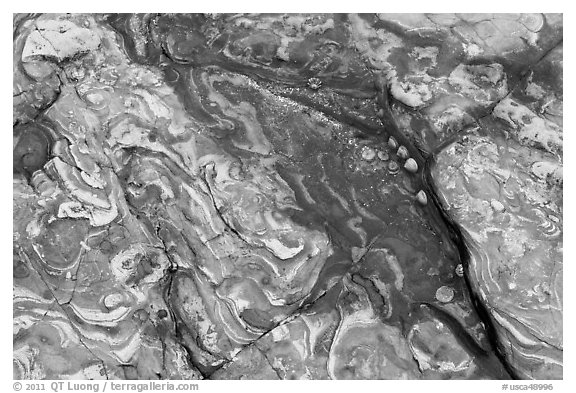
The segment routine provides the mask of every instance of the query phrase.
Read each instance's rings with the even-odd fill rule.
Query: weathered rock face
[[[470,379],[519,377],[559,378],[562,371],[562,47],[550,50],[561,37],[561,19],[554,16],[388,15],[68,15],[15,16],[14,61],[14,378],[215,379]],[[460,227],[469,258],[463,261],[444,218],[446,212]],[[474,306],[476,297],[490,316],[482,321]],[[436,191],[445,213],[436,206]]]
[[[495,324],[501,348],[518,376],[541,379],[562,377],[563,326],[562,321],[562,248],[563,206],[562,184],[562,95],[561,80],[556,79],[562,72],[561,47],[551,52],[520,86],[494,108],[493,117],[481,121],[483,127],[447,147],[438,155],[432,175],[436,179],[440,179],[438,189],[448,212],[463,230],[463,235],[470,254],[468,273],[472,288],[481,298]],[[550,115],[544,105],[551,105],[553,109]],[[542,105],[542,97],[547,97],[547,104]]]
[[[470,256],[468,274],[473,290],[480,296],[494,321],[502,348],[517,373],[524,377],[544,378],[561,377],[562,353],[562,228],[561,191],[557,185],[546,185],[546,178],[537,178],[534,173],[540,166],[549,165],[558,173],[558,163],[539,151],[525,148],[514,141],[503,139],[496,141],[480,136],[468,136],[465,141],[455,143],[441,153],[433,177],[444,180],[439,188],[449,213],[461,227]]]

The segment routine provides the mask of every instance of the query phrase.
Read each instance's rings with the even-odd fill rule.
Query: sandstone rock
[[[463,230],[466,243],[470,250],[469,273],[474,290],[485,303],[498,330],[502,348],[516,372],[522,377],[543,378],[560,378],[562,374],[562,221],[561,188],[547,186],[544,180],[535,180],[526,173],[530,162],[547,153],[536,151],[529,151],[511,140],[502,145],[484,137],[469,137],[466,142],[460,142],[448,148],[439,156],[433,176],[444,180],[439,187],[449,212]],[[493,211],[490,205],[495,205],[490,198],[500,200]],[[458,165],[462,170],[454,171],[454,165]],[[473,219],[481,216],[481,221]]]
[[[561,17],[535,14],[288,15],[86,15],[15,15],[14,40],[14,355],[16,378],[215,379],[432,379],[510,378],[490,341],[486,324],[494,325],[503,360],[517,377],[558,378],[562,371],[562,76]],[[446,213],[461,229],[471,260],[463,262],[442,214]],[[479,302],[488,310],[490,319],[482,321],[474,306]],[[436,159],[430,182],[430,156]],[[447,211],[438,211],[437,199]],[[473,288],[470,294],[463,273]]]

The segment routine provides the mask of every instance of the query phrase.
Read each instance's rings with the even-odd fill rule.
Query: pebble
[[[383,161],[388,161],[389,159],[389,154],[387,152],[379,151],[377,154],[378,158]]]
[[[454,290],[451,288],[447,286],[443,286],[439,288],[438,288],[435,296],[438,301],[445,303],[447,303],[453,300],[454,296]]]
[[[426,193],[422,190],[420,190],[416,196],[416,200],[422,205],[426,205],[427,203],[427,197]]]
[[[361,154],[362,158],[367,161],[371,161],[376,157],[376,153],[375,150],[369,147],[364,147]]]
[[[406,147],[402,146],[400,146],[397,151],[397,156],[401,158],[402,159],[406,159],[409,157],[409,153]]]
[[[397,174],[399,171],[399,165],[394,161],[390,161],[388,165],[388,169],[391,174]]]
[[[410,158],[405,162],[404,167],[408,172],[415,173],[418,171],[418,166],[416,162],[413,158]]]
[[[122,295],[118,293],[111,293],[113,294],[106,295],[103,300],[103,304],[104,304],[106,308],[111,309],[116,308],[122,301]]]
[[[394,137],[390,137],[388,141],[388,144],[390,148],[395,149],[398,147],[398,144]]]
[[[490,203],[491,207],[497,212],[503,212],[505,209],[504,205],[500,202],[494,199],[492,199]]]
[[[456,276],[463,277],[464,273],[464,269],[462,264],[458,264],[455,269]]]

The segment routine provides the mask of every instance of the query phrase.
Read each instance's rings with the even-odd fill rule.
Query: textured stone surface
[[[442,179],[438,187],[448,212],[463,229],[465,241],[470,253],[469,275],[473,288],[481,297],[496,325],[501,346],[511,365],[520,376],[542,379],[562,376],[563,337],[562,310],[563,277],[562,240],[563,217],[562,124],[562,85],[558,75],[562,75],[561,46],[549,54],[521,85],[513,93],[494,108],[493,117],[482,121],[483,127],[443,150],[437,157],[433,178]],[[551,117],[546,111],[545,105],[552,105],[555,109]],[[548,97],[547,104],[541,105],[541,98]]]
[[[455,143],[440,154],[434,177],[444,181],[439,188],[450,213],[463,229],[464,238],[470,254],[468,273],[473,288],[484,301],[497,327],[502,348],[519,374],[526,377],[545,378],[561,376],[562,354],[562,227],[561,193],[555,185],[547,185],[545,180],[528,172],[540,163],[558,164],[537,150],[529,150],[511,141],[501,140],[499,144],[485,137],[469,136],[465,141]]]
[[[554,15],[331,15],[161,15],[157,14],[67,15],[14,16],[14,372],[16,378],[209,379],[417,379],[562,378],[562,46],[562,18]],[[446,223],[445,214],[461,229],[461,238]]]

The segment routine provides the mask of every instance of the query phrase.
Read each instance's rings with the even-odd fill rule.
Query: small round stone
[[[361,154],[362,158],[363,159],[367,161],[371,161],[376,157],[376,153],[375,150],[369,147],[364,147]]]
[[[390,161],[388,165],[388,169],[391,174],[396,174],[398,173],[400,168],[398,164],[394,161]]]
[[[500,202],[494,199],[492,199],[490,203],[492,208],[497,212],[499,213],[504,211],[505,209],[504,205]]]
[[[422,205],[426,205],[427,203],[427,197],[426,193],[422,190],[421,190],[417,193],[416,198],[416,200]]]
[[[377,154],[378,158],[382,161],[388,161],[389,159],[389,155],[388,153],[383,151],[379,151]]]
[[[405,162],[404,167],[408,172],[415,173],[418,171],[418,165],[414,159],[412,158],[410,158]]]
[[[409,157],[409,153],[406,147],[404,146],[400,146],[397,151],[397,156],[401,158],[402,159],[406,159]]]
[[[394,137],[390,137],[388,141],[388,144],[390,148],[395,149],[398,147],[398,144]]]
[[[435,296],[437,300],[443,303],[447,303],[453,300],[454,296],[454,290],[451,288],[447,286],[443,286],[439,288],[438,288]]]
[[[121,303],[123,298],[121,294],[117,293],[111,293],[113,294],[106,295],[103,300],[103,302],[106,308],[111,309],[115,308]]]
[[[463,277],[464,273],[464,269],[462,264],[458,264],[455,269],[456,276]]]

